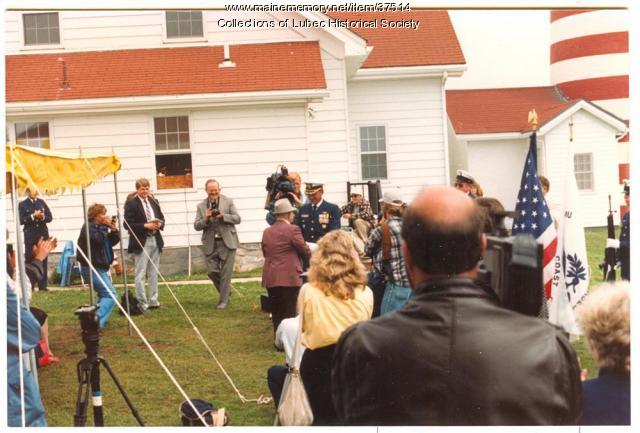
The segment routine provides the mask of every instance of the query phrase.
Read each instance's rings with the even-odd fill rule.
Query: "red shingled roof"
[[[542,126],[578,101],[565,98],[559,90],[552,85],[547,87],[512,88],[490,89],[451,90],[446,92],[447,106],[447,112],[456,134],[520,132],[531,131],[531,126],[527,123],[529,110],[535,109],[538,115],[538,127]]]
[[[455,64],[466,64],[465,59],[454,29],[447,11],[441,10],[414,10],[410,12],[369,13],[328,13],[330,17],[342,20],[377,20],[378,29],[354,28],[350,30],[367,40],[368,45],[374,47],[362,68],[372,68]],[[394,21],[411,20],[418,20],[420,24],[417,30],[410,29],[380,28],[382,20]]]
[[[223,60],[223,46],[123,50],[6,56],[6,102],[164,95],[308,89],[326,88],[319,46],[317,42],[243,45],[230,46],[230,57],[237,67],[227,68],[217,67]],[[61,90],[62,76],[62,65],[58,58],[64,59],[70,89]]]

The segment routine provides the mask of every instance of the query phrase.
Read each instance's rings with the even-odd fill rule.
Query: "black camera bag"
[[[204,425],[202,421],[191,405],[193,405],[202,416],[202,417],[208,426],[222,426],[228,424],[228,417],[224,409],[218,410],[212,403],[199,399],[191,399],[191,404],[186,400],[181,403],[179,410],[183,427],[184,426],[191,427],[200,427]],[[222,419],[218,419],[220,415],[224,418]]]
[[[144,313],[144,312],[139,301],[131,291],[127,290],[126,292],[122,294],[120,302],[124,309],[127,310],[127,299],[128,297],[129,313],[131,316],[140,315]],[[124,315],[122,310],[118,310],[120,315]]]

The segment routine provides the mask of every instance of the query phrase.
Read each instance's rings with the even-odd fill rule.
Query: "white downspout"
[[[446,105],[446,97],[445,86],[448,76],[448,72],[444,71],[442,75],[441,88],[442,119],[443,137],[444,156],[445,162],[445,185],[450,185],[450,177],[449,154],[448,131],[448,119]]]

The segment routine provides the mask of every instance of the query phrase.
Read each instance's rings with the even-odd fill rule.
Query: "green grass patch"
[[[244,396],[249,399],[262,395],[270,396],[266,381],[266,371],[272,365],[283,363],[283,354],[274,350],[272,325],[268,315],[260,311],[259,295],[265,291],[257,283],[233,284],[240,292],[233,291],[230,306],[225,310],[216,310],[218,295],[211,286],[179,286],[172,289],[215,354]],[[274,411],[273,404],[242,403],[166,289],[161,289],[162,308],[134,318],[137,325],[190,397],[204,399],[229,410],[231,426],[271,425]],[[101,335],[100,353],[105,356],[148,426],[179,426],[178,406],[184,399],[135,332],[129,337],[126,319],[114,311]],[[84,347],[81,342],[79,321],[73,314],[75,307],[89,301],[86,289],[51,292],[35,292],[32,304],[48,311],[52,351],[62,359],[59,364],[39,370],[39,379],[49,426],[72,426],[77,390],[76,363],[84,357]],[[105,424],[109,426],[135,426],[136,422],[105,369],[101,369]],[[90,407],[88,425],[92,425]]]

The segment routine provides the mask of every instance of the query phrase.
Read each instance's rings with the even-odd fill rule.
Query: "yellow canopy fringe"
[[[13,156],[13,167],[16,180],[18,193],[22,195],[27,188],[37,191],[43,195],[61,194],[68,190],[85,188],[94,182],[118,171],[121,167],[121,163],[115,154],[105,155],[69,153],[22,146],[13,146],[13,152],[11,146],[6,145],[7,193],[11,188],[10,173],[12,169],[12,154]]]

